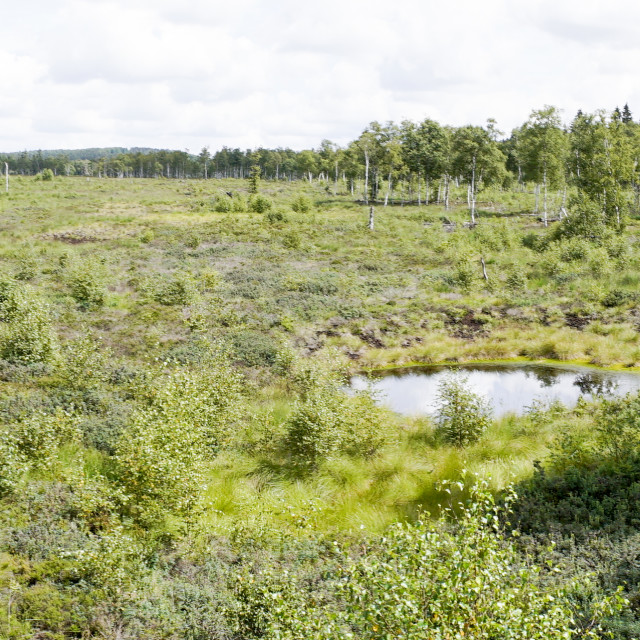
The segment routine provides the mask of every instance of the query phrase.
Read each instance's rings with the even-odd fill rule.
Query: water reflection
[[[399,413],[414,415],[433,413],[436,406],[438,386],[441,380],[452,372],[458,372],[467,376],[469,388],[487,399],[491,404],[497,417],[511,411],[520,414],[534,402],[548,402],[559,401],[568,406],[573,406],[581,395],[591,399],[597,395],[622,395],[628,392],[640,392],[640,375],[631,373],[598,371],[583,367],[528,364],[508,365],[462,365],[453,367],[441,366],[401,369],[376,373],[370,376],[354,376],[351,381],[352,388],[361,389],[370,385],[383,403]]]

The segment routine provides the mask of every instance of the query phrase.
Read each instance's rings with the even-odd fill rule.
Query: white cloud
[[[564,109],[568,121],[579,107],[586,111],[625,104],[640,111],[640,88],[634,78],[640,61],[640,6],[628,0],[532,0],[521,4],[503,0],[453,0],[446,4],[432,0],[398,0],[392,5],[381,0],[326,0],[322,3],[200,0],[178,3],[173,0],[24,0],[5,9],[0,24],[0,75],[4,87],[0,99],[0,150],[109,145],[170,147],[197,150],[204,145],[316,147],[324,137],[346,144],[371,121],[433,118],[448,124],[482,123],[494,116],[505,132],[524,121],[531,110],[550,103]]]

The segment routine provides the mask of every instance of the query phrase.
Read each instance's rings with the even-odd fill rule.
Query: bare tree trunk
[[[5,189],[6,193],[9,193],[9,170],[8,163],[6,162],[4,163],[5,167]]]
[[[365,149],[364,153],[365,157],[365,173],[364,196],[364,200],[365,204],[368,204],[368,193],[369,171],[369,155],[367,150]]]
[[[445,175],[445,210],[449,210],[449,206],[450,184],[450,179],[449,174]]]
[[[483,257],[482,256],[480,260],[481,262],[483,274],[483,278],[487,281],[489,280],[488,275],[486,269],[486,265]]]
[[[417,178],[417,186],[418,206],[421,206],[421,200],[420,181],[420,174],[418,171]]]
[[[384,204],[385,208],[388,204],[389,197],[392,189],[392,176],[391,172],[389,172],[388,179],[388,188],[385,197]]]
[[[546,167],[543,173],[543,204],[544,212],[543,210],[544,222],[544,226],[547,227],[548,225],[547,202],[547,190],[546,171]]]
[[[369,219],[368,226],[369,230],[374,230],[374,208],[375,207],[371,206],[369,212]]]
[[[539,186],[537,183],[534,188],[535,201],[534,208],[534,214],[537,214],[539,211]]]
[[[335,167],[335,171],[334,190],[334,194],[333,192],[334,198],[337,194],[338,182],[338,176],[339,170],[338,163],[336,160]]]
[[[438,206],[441,202],[442,188],[442,180],[439,180],[438,185],[437,198],[436,203]]]
[[[475,177],[476,163],[476,159],[474,156],[472,167],[472,175],[470,195],[471,195],[471,223],[475,225],[475,210],[476,206],[475,193]]]
[[[425,183],[426,187],[425,192],[425,205],[429,205],[430,198],[430,194],[429,192],[430,188],[430,184],[429,180],[427,176],[425,176]]]

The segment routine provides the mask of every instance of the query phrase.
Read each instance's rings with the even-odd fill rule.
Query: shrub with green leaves
[[[216,197],[214,205],[214,211],[221,213],[230,213],[233,209],[233,203],[232,199],[226,196],[220,196]]]
[[[249,199],[249,210],[252,212],[262,214],[266,213],[273,208],[273,201],[269,198],[263,195],[259,194],[253,194]]]
[[[191,273],[184,271],[180,271],[175,273],[154,278],[148,285],[151,290],[151,294],[155,301],[168,306],[184,306],[192,304],[197,301],[199,297],[196,279]]]
[[[301,194],[295,198],[291,203],[291,208],[294,212],[303,214],[307,213],[311,210],[312,204],[310,199],[304,195]]]
[[[467,260],[458,264],[454,271],[452,279],[453,283],[465,291],[469,291],[471,289],[477,278],[476,269],[471,261]]]
[[[133,414],[116,447],[116,460],[119,472],[118,477],[125,491],[130,497],[129,509],[132,516],[144,524],[151,525],[156,518],[167,512],[186,517],[192,512],[202,493],[204,482],[204,465],[230,440],[232,427],[239,414],[241,403],[241,378],[229,366],[223,356],[210,361],[207,366],[197,370],[177,368],[159,376],[151,386],[141,391],[142,406]]]
[[[491,410],[486,400],[469,390],[467,385],[468,378],[457,375],[450,375],[441,381],[438,391],[438,406],[436,416],[437,432],[446,442],[457,447],[464,447],[479,440],[490,424],[491,418]]]
[[[457,505],[453,524],[446,523],[447,512],[437,523],[425,518],[412,523],[397,523],[390,528],[380,542],[349,567],[346,577],[338,587],[345,604],[344,620],[357,638],[411,640],[430,640],[434,638],[455,638],[529,640],[570,639],[577,630],[573,617],[572,586],[551,588],[546,584],[539,568],[524,561],[502,530],[503,514],[484,485],[475,485],[471,490],[471,500],[465,505]],[[599,623],[605,615],[621,608],[625,602],[618,593],[601,601],[599,613],[588,630],[580,629],[581,637],[599,638]]]
[[[18,453],[22,456],[30,467],[39,468],[49,468],[54,464],[59,447],[64,444],[72,442],[79,442],[81,438],[77,417],[60,409],[51,414],[37,412],[12,426],[13,435]]]
[[[506,288],[510,291],[514,292],[525,291],[527,283],[526,273],[521,269],[516,267],[511,269],[506,278],[505,283]]]
[[[371,456],[391,440],[389,417],[384,410],[378,407],[368,391],[359,392],[352,396],[348,396],[336,375],[327,371],[319,372],[311,368],[301,374],[305,380],[302,384],[301,400],[296,403],[293,411],[287,420],[285,444],[287,450],[298,462],[311,467],[334,454],[343,454]]]
[[[0,358],[11,362],[27,364],[50,362],[56,358],[58,351],[57,337],[51,323],[48,306],[40,299],[32,288],[12,281],[5,281],[0,283]]]
[[[586,624],[575,616],[575,604],[584,594],[597,592],[596,582],[588,577],[564,584],[551,584],[542,568],[522,556],[503,526],[508,509],[497,505],[484,482],[469,487],[470,499],[444,511],[436,521],[426,514],[412,522],[398,522],[387,529],[382,537],[368,539],[363,551],[343,550],[334,540],[330,554],[341,556],[335,569],[328,573],[321,592],[317,584],[294,572],[277,570],[268,565],[256,571],[237,573],[233,605],[224,609],[233,630],[244,638],[270,637],[285,640],[322,640],[344,638],[359,640],[428,640],[454,638],[480,640],[569,640],[577,637],[595,639],[602,637],[603,624],[608,616],[622,610],[627,603],[618,590],[608,596],[600,595],[593,599],[592,614]],[[445,484],[441,489],[453,499],[463,488],[461,484]]]
[[[72,296],[81,307],[88,309],[95,309],[100,307],[104,304],[107,292],[106,283],[106,269],[104,264],[99,260],[89,259],[75,262],[68,271],[66,279]]]

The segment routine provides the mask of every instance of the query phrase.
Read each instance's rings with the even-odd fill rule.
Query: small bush
[[[479,440],[490,424],[491,416],[491,411],[489,406],[483,398],[470,391],[467,387],[468,378],[452,375],[440,382],[438,393],[438,407],[436,415],[437,433],[448,443],[458,447],[464,447]]]
[[[458,286],[465,291],[469,291],[472,287],[477,278],[476,269],[470,261],[464,261],[457,266],[454,272],[452,280],[454,284]]]
[[[634,299],[633,294],[627,291],[618,288],[614,288],[605,294],[601,301],[603,306],[611,309],[624,304]]]
[[[291,203],[291,208],[294,212],[299,213],[308,213],[311,209],[312,204],[308,197],[302,195],[298,195]]]
[[[0,283],[0,358],[10,362],[23,364],[44,363],[54,360],[58,352],[57,338],[50,320],[48,306],[39,299],[31,289],[8,281]]]
[[[158,278],[152,286],[152,295],[155,301],[168,306],[184,306],[192,304],[198,299],[198,293],[196,280],[192,274],[187,272],[178,272],[171,275]]]
[[[293,455],[297,462],[313,468],[322,460],[338,453],[370,457],[392,439],[387,414],[375,404],[374,400],[368,392],[361,392],[349,397],[341,387],[340,381],[335,374],[321,370],[305,369],[297,375],[302,396],[286,423],[287,434],[285,440],[286,450]]]
[[[42,181],[52,181],[54,178],[54,174],[52,170],[48,168],[45,168],[42,172]]]
[[[291,230],[282,236],[282,243],[284,247],[291,249],[298,249],[301,247],[302,241],[299,233],[295,230]]]
[[[97,260],[89,260],[74,264],[67,275],[67,281],[72,296],[80,306],[86,309],[93,309],[101,307],[105,301],[107,291],[106,286],[106,271],[103,263]]]
[[[233,423],[238,419],[241,403],[241,378],[229,365],[224,356],[210,359],[206,367],[193,370],[177,368],[157,377],[151,386],[141,391],[143,406],[132,415],[117,444],[115,457],[119,471],[118,477],[124,490],[131,498],[129,509],[134,518],[148,526],[157,525],[157,517],[169,511],[185,517],[190,514],[201,496],[204,486],[204,466],[229,440]]]
[[[185,246],[191,249],[197,249],[201,242],[201,237],[195,232],[191,232],[193,233],[188,234],[185,240]]]
[[[232,341],[235,353],[239,360],[248,366],[257,367],[266,367],[271,366],[275,363],[280,346],[277,342],[268,335],[257,331],[246,330],[238,333],[233,337]]]
[[[139,238],[141,243],[147,244],[153,241],[155,237],[155,235],[152,229],[146,229],[140,234]]]
[[[231,198],[225,196],[221,196],[216,198],[214,206],[214,211],[221,213],[230,213],[233,209],[233,202]]]
[[[525,273],[519,269],[513,269],[507,276],[505,283],[507,289],[514,292],[526,290],[527,280]]]
[[[269,198],[265,196],[259,194],[255,194],[250,197],[249,202],[249,211],[256,213],[263,214],[269,211],[273,208],[273,201]]]
[[[283,210],[279,208],[274,209],[270,209],[266,214],[267,221],[271,224],[274,224],[280,222],[287,222],[287,218]]]

